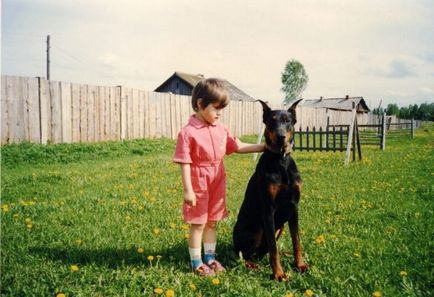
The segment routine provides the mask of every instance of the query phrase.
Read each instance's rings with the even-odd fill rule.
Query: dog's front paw
[[[302,273],[303,273],[309,270],[309,266],[305,263],[303,262],[301,263],[296,265],[297,270]]]
[[[245,263],[246,268],[253,270],[257,270],[258,269],[258,265],[252,261],[250,261],[246,260]]]
[[[282,270],[281,272],[277,272],[272,275],[271,278],[280,282],[281,281],[288,281],[288,277]]]

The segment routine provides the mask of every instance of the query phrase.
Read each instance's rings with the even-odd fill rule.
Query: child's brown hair
[[[197,84],[193,89],[192,94],[192,104],[193,110],[197,112],[199,109],[198,100],[201,99],[201,107],[206,108],[210,104],[218,104],[218,108],[223,108],[227,106],[229,102],[229,95],[227,91],[225,86],[224,81],[216,78],[208,78],[200,81]]]

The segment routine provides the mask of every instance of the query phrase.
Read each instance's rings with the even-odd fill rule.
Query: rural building
[[[179,72],[175,72],[175,73],[154,90],[156,91],[154,92],[169,93],[191,96],[194,87],[200,80],[204,79],[204,75],[200,74],[195,75]],[[256,100],[229,82],[224,80],[226,87],[227,88],[231,98],[231,100],[242,101],[252,101]]]
[[[343,111],[351,111],[354,102],[358,113],[368,113],[370,110],[365,101],[362,97],[351,97],[347,96],[343,98],[325,98],[321,97],[318,99],[308,99],[302,101],[302,107],[319,108],[328,110]]]

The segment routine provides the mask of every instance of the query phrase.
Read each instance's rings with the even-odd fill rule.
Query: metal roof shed
[[[358,113],[368,113],[370,110],[365,101],[362,97],[351,97],[347,96],[343,98],[325,98],[321,97],[318,99],[308,99],[302,101],[302,107],[318,108],[322,108],[339,111],[351,111],[354,102]]]
[[[175,72],[175,73],[154,90],[157,92],[168,92],[176,94],[186,95],[190,96],[193,89],[196,84],[201,80],[205,78],[202,74],[195,75],[179,72]],[[225,85],[230,95],[231,100],[242,101],[254,101],[256,100],[241,90],[231,83],[226,80],[224,80]]]

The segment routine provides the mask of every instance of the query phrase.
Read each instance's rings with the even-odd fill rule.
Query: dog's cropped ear
[[[292,114],[293,118],[293,123],[295,126],[296,120],[297,122],[296,117],[296,109],[297,105],[304,99],[300,99],[295,102],[289,107],[288,112],[290,112]]]
[[[267,118],[268,118],[271,111],[271,108],[266,104],[267,103],[263,101],[258,99],[258,100],[255,101],[259,101],[261,103],[263,110],[263,123],[266,124],[267,122]]]
[[[265,113],[271,111],[270,107],[266,104],[267,103],[263,101],[258,99],[259,100],[255,100],[255,102],[260,102],[263,108],[263,112]]]

